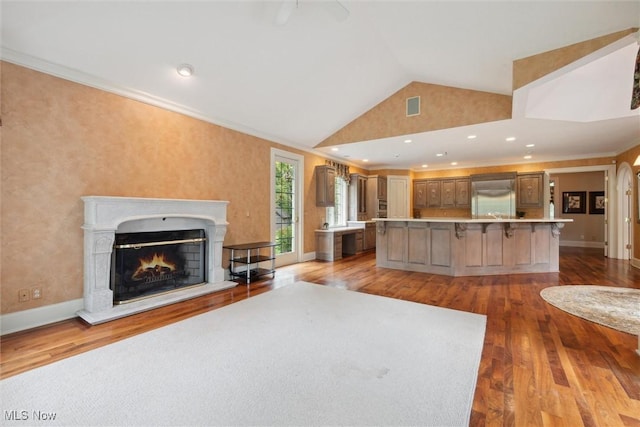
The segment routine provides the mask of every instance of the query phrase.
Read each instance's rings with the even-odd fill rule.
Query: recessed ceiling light
[[[506,141],[511,142],[516,140],[516,137],[508,137],[507,136]]]
[[[422,168],[426,168],[429,166],[426,164],[421,165]]]
[[[467,139],[474,139],[478,136],[474,135],[469,135],[468,134]]]
[[[404,143],[408,143],[407,144],[412,142],[412,140],[411,139],[408,139],[404,140]]]
[[[330,151],[335,151],[333,152],[339,151],[339,149],[335,147],[330,149],[332,150]]]
[[[451,162],[451,165],[454,166],[458,165],[458,162]]]
[[[437,153],[436,155],[437,157],[441,157],[445,155],[442,153]]]
[[[193,75],[194,73],[194,69],[192,65],[188,64],[181,64],[176,69],[178,74],[184,77],[189,77]]]
[[[535,144],[528,144],[524,147],[531,148],[535,146]]]
[[[367,162],[370,160],[367,159],[363,159],[363,162]]]
[[[524,159],[531,159],[532,157],[532,155],[526,155],[525,154]]]

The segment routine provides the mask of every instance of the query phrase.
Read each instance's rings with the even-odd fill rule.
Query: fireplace
[[[116,234],[113,254],[112,254],[110,287],[114,296],[114,304],[121,304],[135,301],[155,295],[169,292],[187,287],[200,285],[206,282],[205,271],[205,248],[206,238],[204,229],[181,230],[135,233],[122,233]]]
[[[224,289],[235,287],[237,283],[225,280],[225,272],[222,266],[222,246],[227,227],[226,210],[228,202],[222,201],[87,196],[82,198],[85,207],[84,242],[84,309],[78,312],[79,316],[92,325]]]

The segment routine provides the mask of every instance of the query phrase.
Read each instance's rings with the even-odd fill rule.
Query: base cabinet
[[[376,226],[375,222],[371,221],[348,221],[347,223],[348,227],[355,228],[361,228],[363,232],[363,242],[362,249],[363,251],[374,249],[376,246]]]
[[[376,248],[376,228],[375,223],[367,223],[364,230],[363,245],[363,250],[370,250]]]
[[[559,268],[559,238],[560,230],[564,224],[552,222],[505,222],[491,223],[419,221],[380,221],[377,227],[376,265],[381,267],[453,276],[484,275],[547,272],[557,272]]]
[[[316,230],[316,259],[328,261],[333,261],[341,259],[345,256],[354,255],[363,251],[363,229],[338,229],[334,230]]]

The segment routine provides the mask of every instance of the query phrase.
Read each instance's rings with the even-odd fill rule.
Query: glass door
[[[301,188],[301,166],[303,158],[294,154],[272,148],[272,238],[276,245],[275,251],[276,255],[276,266],[285,265],[297,262],[301,259],[302,243],[302,227],[300,202]]]

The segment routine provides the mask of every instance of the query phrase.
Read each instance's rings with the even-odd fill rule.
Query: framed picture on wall
[[[582,214],[586,213],[586,192],[577,192],[563,192],[563,200],[562,209],[563,213],[572,214]]]
[[[605,200],[604,191],[593,191],[589,193],[589,214],[604,214],[605,208]]]

